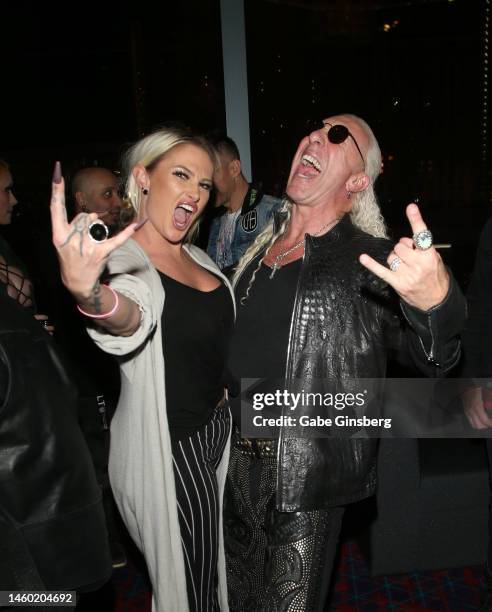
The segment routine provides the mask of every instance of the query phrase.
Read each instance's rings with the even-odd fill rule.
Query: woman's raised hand
[[[97,213],[81,213],[75,217],[71,223],[68,222],[65,201],[65,186],[61,171],[60,163],[56,162],[53,178],[51,202],[50,206],[51,214],[53,243],[56,249],[60,263],[61,275],[63,283],[75,297],[84,300],[88,299],[98,285],[99,279],[106,265],[110,253],[125,242],[133,235],[139,224],[132,224],[113,238],[98,242],[94,241],[89,234],[89,225],[98,219]]]

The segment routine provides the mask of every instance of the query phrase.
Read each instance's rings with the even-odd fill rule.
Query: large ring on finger
[[[99,220],[96,220],[90,224],[88,230],[89,237],[92,241],[97,243],[105,241],[109,236],[109,229],[103,221]]]
[[[433,243],[433,238],[432,234],[430,230],[426,229],[419,232],[416,232],[413,236],[413,241],[417,249],[422,250],[426,250],[432,247]]]
[[[389,265],[391,271],[396,271],[402,262],[401,258],[397,256],[394,256],[396,257],[392,259]]]

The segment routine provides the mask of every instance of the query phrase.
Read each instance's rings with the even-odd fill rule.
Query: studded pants
[[[229,603],[232,612],[311,612],[323,610],[329,584],[344,508],[288,513],[277,511],[275,507],[276,461],[274,457],[258,457],[245,454],[233,443],[231,447],[231,457],[225,494],[224,523]]]

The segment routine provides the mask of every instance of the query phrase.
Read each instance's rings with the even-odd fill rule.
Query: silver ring
[[[48,319],[42,321],[42,325],[47,329],[50,324]]]
[[[109,236],[109,230],[107,226],[102,220],[96,220],[90,224],[88,230],[89,238],[94,242],[99,243],[105,241]]]
[[[433,237],[431,231],[427,229],[415,233],[413,237],[413,241],[417,249],[422,250],[426,250],[432,247],[433,243]]]
[[[396,271],[402,262],[401,258],[397,256],[393,259],[392,259],[389,265],[391,271]]]

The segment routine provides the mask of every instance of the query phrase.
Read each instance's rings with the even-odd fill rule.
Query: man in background
[[[100,167],[87,167],[76,172],[72,180],[72,194],[74,202],[74,211],[76,215],[82,212],[89,213],[97,213],[99,217],[108,227],[111,236],[117,234],[121,228],[121,218],[122,202],[119,192],[119,186],[118,177],[110,170]]]
[[[207,249],[208,254],[222,270],[235,264],[264,228],[272,217],[274,211],[280,208],[281,200],[268,195],[264,195],[259,189],[248,183],[242,172],[239,150],[233,140],[229,137],[215,140],[214,144],[219,160],[219,166],[214,174],[214,184],[216,191],[216,207],[224,206],[225,210],[221,215],[213,219],[211,226]]]

